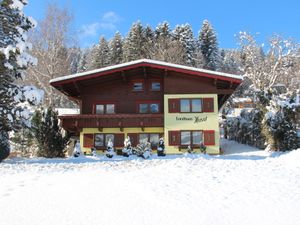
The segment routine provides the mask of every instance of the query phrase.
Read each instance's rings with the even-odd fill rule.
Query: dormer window
[[[151,84],[151,91],[160,91],[161,89],[161,83],[158,81],[152,81]]]
[[[143,91],[144,89],[144,82],[142,81],[133,81],[132,90],[135,91]]]

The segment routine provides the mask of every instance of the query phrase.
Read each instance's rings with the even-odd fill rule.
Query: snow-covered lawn
[[[0,199],[1,225],[122,225],[169,225],[233,224],[244,225],[268,225],[291,225],[300,224],[300,149],[284,154],[272,154],[228,141],[223,141],[224,155],[220,156],[193,155],[187,156],[170,156],[162,158],[153,157],[149,160],[130,158],[125,160],[121,157],[116,157],[111,160],[103,157],[89,157],[48,160],[44,159],[18,160],[7,160],[0,164]]]

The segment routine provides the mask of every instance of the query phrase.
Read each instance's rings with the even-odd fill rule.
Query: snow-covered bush
[[[58,113],[54,111],[50,106],[48,109],[36,110],[32,119],[32,130],[37,141],[38,149],[37,156],[50,158],[57,157],[65,157],[65,148],[69,140],[69,135],[63,136],[61,130],[61,129],[58,125]]]
[[[267,91],[257,91],[255,94],[255,100],[257,108],[254,108],[250,110],[242,110],[239,117],[228,117],[225,126],[228,139],[232,139],[241,143],[250,145],[261,148],[267,147],[267,150],[278,150],[283,151],[295,149],[297,148],[296,123],[295,119],[296,117],[296,94],[288,92],[280,95],[276,90],[271,89]]]
[[[281,151],[292,150],[297,148],[297,136],[295,122],[296,107],[295,102],[296,95],[291,93],[285,93],[287,94],[276,95],[272,95],[268,106],[266,107],[267,111],[264,118],[263,123],[263,129],[262,131],[266,138],[267,144],[267,150],[275,151],[279,150]]]

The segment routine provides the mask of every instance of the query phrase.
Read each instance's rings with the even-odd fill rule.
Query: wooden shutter
[[[214,99],[212,98],[204,98],[202,99],[203,105],[203,112],[214,112]]]
[[[180,131],[169,131],[169,145],[172,146],[179,146],[180,144]]]
[[[114,146],[117,147],[123,147],[124,145],[124,140],[125,138],[123,133],[117,133],[119,134],[114,134]]]
[[[170,113],[179,113],[180,111],[180,99],[168,99],[169,114]]]
[[[132,147],[134,147],[139,143],[138,138],[138,134],[136,133],[128,133],[129,138],[130,136],[130,142],[131,140]]]
[[[94,146],[94,135],[92,134],[84,134],[83,137],[83,147],[90,148]]]
[[[208,146],[213,145],[215,145],[215,131],[213,130],[208,130],[204,131],[204,145]]]

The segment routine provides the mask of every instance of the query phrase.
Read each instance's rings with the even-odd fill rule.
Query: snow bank
[[[0,225],[19,225],[21,220],[22,225],[42,224],[79,225],[85,224],[92,225],[101,224],[110,225],[114,224],[131,225],[169,225],[223,224],[264,225],[268,224],[277,225],[293,225],[299,223],[300,219],[299,211],[300,205],[300,164],[300,149],[288,153],[274,154],[223,140],[222,145],[227,153],[221,156],[193,155],[171,156],[160,158],[154,157],[150,160],[132,157],[127,158],[115,157],[111,160],[102,156],[61,159],[37,159],[25,160],[21,159],[7,160],[0,164],[0,211],[3,216],[0,221]]]

